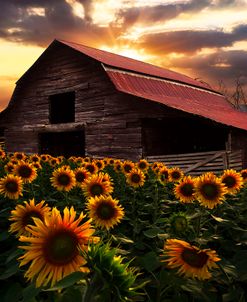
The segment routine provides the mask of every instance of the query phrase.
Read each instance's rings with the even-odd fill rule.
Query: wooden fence
[[[194,153],[179,154],[169,155],[147,156],[146,159],[150,162],[156,162],[154,161],[162,162],[168,167],[179,167],[183,170],[185,174],[198,175],[207,172],[212,171],[215,173],[220,173],[226,169],[234,169],[238,171],[242,169],[243,165],[242,160],[242,150],[230,151],[223,150],[219,151],[215,151]]]

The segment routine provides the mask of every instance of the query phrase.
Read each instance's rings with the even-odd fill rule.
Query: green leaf
[[[85,273],[81,272],[74,272],[69,275],[65,277],[61,280],[56,283],[54,287],[51,288],[46,290],[47,291],[55,291],[61,289],[66,288],[74,284],[82,279],[84,279],[85,275]]]
[[[6,230],[4,233],[3,231],[0,235],[0,241],[3,241],[7,239],[8,237],[9,239],[9,234]]]
[[[211,214],[211,217],[218,222],[221,222],[219,223],[224,222],[228,222],[229,220],[224,219],[220,217],[215,216]]]
[[[0,275],[0,280],[4,280],[7,279],[13,275],[16,274],[17,271],[19,270],[18,263],[15,263],[7,269],[4,273]]]
[[[70,288],[66,290],[62,296],[62,298],[58,301],[61,302],[72,302],[70,301],[77,302],[81,302],[82,300],[82,295],[79,289],[74,288]]]
[[[151,272],[158,268],[160,265],[160,263],[157,256],[155,252],[150,252],[141,257],[140,258],[140,262],[141,264],[146,270]]]
[[[158,228],[151,228],[153,229],[149,229],[143,232],[144,235],[149,238],[153,238],[155,237],[160,233],[162,233],[162,230]]]
[[[7,258],[5,263],[7,264],[8,263],[12,260],[15,259],[23,253],[20,249],[15,250],[17,249],[15,249]]]
[[[3,299],[4,302],[16,302],[20,301],[22,290],[22,288],[20,284],[18,283],[14,283],[10,285]]]
[[[40,288],[36,288],[34,284],[29,285],[27,288],[26,287],[23,291],[23,301],[21,302],[30,302],[34,297],[38,295],[38,294],[41,290]]]

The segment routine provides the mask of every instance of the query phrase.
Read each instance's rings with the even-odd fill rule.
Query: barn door
[[[80,130],[80,131],[59,132],[55,132],[39,133],[39,150],[41,154],[49,154],[53,156],[57,156],[62,155],[66,157],[75,156],[85,156],[85,135],[84,131]]]

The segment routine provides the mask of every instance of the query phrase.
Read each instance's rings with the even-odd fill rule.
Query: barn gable
[[[229,150],[236,147],[242,150],[246,144],[247,114],[237,111],[225,100],[223,96],[206,85],[181,74],[145,63],[85,46],[69,42],[55,40],[44,52],[41,56],[18,81],[9,106],[0,115],[0,128],[5,130],[6,147],[8,152],[19,151],[31,153],[41,152],[56,155],[87,155],[101,157],[108,156],[135,159],[146,156],[224,150]],[[241,156],[243,164],[247,159],[245,150]]]

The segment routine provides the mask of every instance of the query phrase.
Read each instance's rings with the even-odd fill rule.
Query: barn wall
[[[75,91],[75,130],[83,125],[87,128],[87,123],[92,123],[102,120],[104,116],[104,104],[105,100],[110,94],[114,93],[113,86],[107,77],[99,63],[64,46],[55,46],[48,48],[44,55],[40,58],[38,64],[30,69],[29,73],[25,75],[17,84],[13,97],[8,109],[1,118],[0,126],[5,127],[6,147],[7,151],[11,152],[18,151],[39,152],[38,139],[38,133],[48,131],[59,131],[59,125],[50,125],[49,118],[49,96],[54,94]],[[62,131],[72,130],[71,125],[62,124]]]

